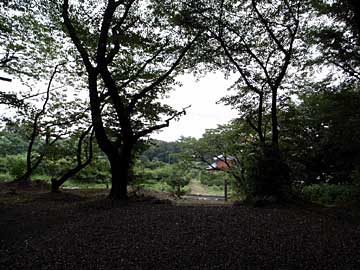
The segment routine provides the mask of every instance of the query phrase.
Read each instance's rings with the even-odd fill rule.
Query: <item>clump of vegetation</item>
[[[320,184],[316,184],[305,186],[302,190],[302,195],[304,199],[312,202],[321,204],[326,205],[338,205],[357,204],[360,200],[360,187],[355,185],[347,184],[329,184],[324,183]]]

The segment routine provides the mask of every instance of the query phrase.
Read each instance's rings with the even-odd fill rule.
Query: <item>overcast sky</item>
[[[233,79],[225,80],[222,73],[210,73],[197,81],[195,77],[190,74],[179,77],[179,81],[184,85],[176,88],[176,90],[169,93],[169,98],[163,101],[168,104],[179,110],[190,105],[192,106],[187,110],[187,114],[181,117],[179,121],[171,121],[169,127],[165,128],[160,133],[155,133],[150,137],[166,141],[175,141],[182,136],[188,137],[189,136],[198,138],[209,128],[216,128],[218,124],[225,124],[237,116],[236,111],[230,109],[230,107],[215,103],[227,93],[227,88],[233,83]],[[0,88],[5,91],[9,89],[19,89],[23,88],[18,80],[14,79],[11,83],[0,81]],[[4,112],[3,106],[0,106],[0,110]],[[6,75],[0,72],[1,77]],[[38,87],[42,87],[46,88],[46,84],[45,86]]]
[[[216,128],[218,124],[225,124],[237,116],[236,111],[230,109],[230,107],[219,104],[215,104],[220,98],[227,94],[227,89],[233,82],[233,80],[225,80],[223,74],[219,73],[211,73],[202,78],[198,81],[191,75],[183,75],[178,79],[183,83],[183,87],[178,87],[175,91],[170,93],[170,97],[165,102],[178,110],[191,104],[191,108],[188,109],[186,115],[181,117],[179,121],[172,121],[169,127],[164,129],[160,133],[152,135],[153,138],[168,141],[174,141],[178,139],[182,136],[190,136],[198,138],[209,128]]]

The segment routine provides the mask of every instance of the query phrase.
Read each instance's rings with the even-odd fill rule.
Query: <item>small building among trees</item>
[[[229,156],[220,155],[215,157],[214,158],[214,163],[213,163],[207,167],[207,169],[208,171],[219,170],[225,171],[233,165],[234,165],[236,161],[235,157]]]

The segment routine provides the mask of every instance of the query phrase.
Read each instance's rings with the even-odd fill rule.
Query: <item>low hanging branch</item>
[[[76,153],[76,166],[70,169],[57,178],[59,179],[53,178],[51,180],[51,191],[54,192],[59,192],[59,188],[69,179],[74,176],[91,163],[93,156],[93,140],[94,134],[93,127],[91,124],[80,136],[78,141]],[[82,151],[84,142],[89,133],[91,133],[88,140],[88,148],[86,152],[86,159],[83,163],[82,158]]]
[[[166,123],[159,124],[146,129],[139,132],[135,135],[136,139],[138,139],[147,135],[153,132],[154,131],[159,130],[165,127],[168,127],[171,120],[172,120],[182,115],[186,115],[186,109],[190,108],[192,106],[190,105],[189,105],[176,113],[164,121]]]

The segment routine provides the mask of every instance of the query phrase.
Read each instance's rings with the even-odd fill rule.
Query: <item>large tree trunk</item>
[[[123,141],[121,146],[116,153],[116,155],[110,155],[108,156],[110,163],[111,170],[112,176],[112,185],[109,196],[110,199],[119,200],[128,200],[127,188],[132,176],[132,163],[133,165],[132,158],[133,148],[134,144],[131,140],[127,140],[128,136],[125,134],[123,134]]]
[[[132,166],[131,155],[124,155],[124,153],[116,157],[109,158],[111,169],[112,179],[112,183],[111,190],[109,196],[110,199],[119,200],[128,200],[127,187],[130,181],[131,173]]]

